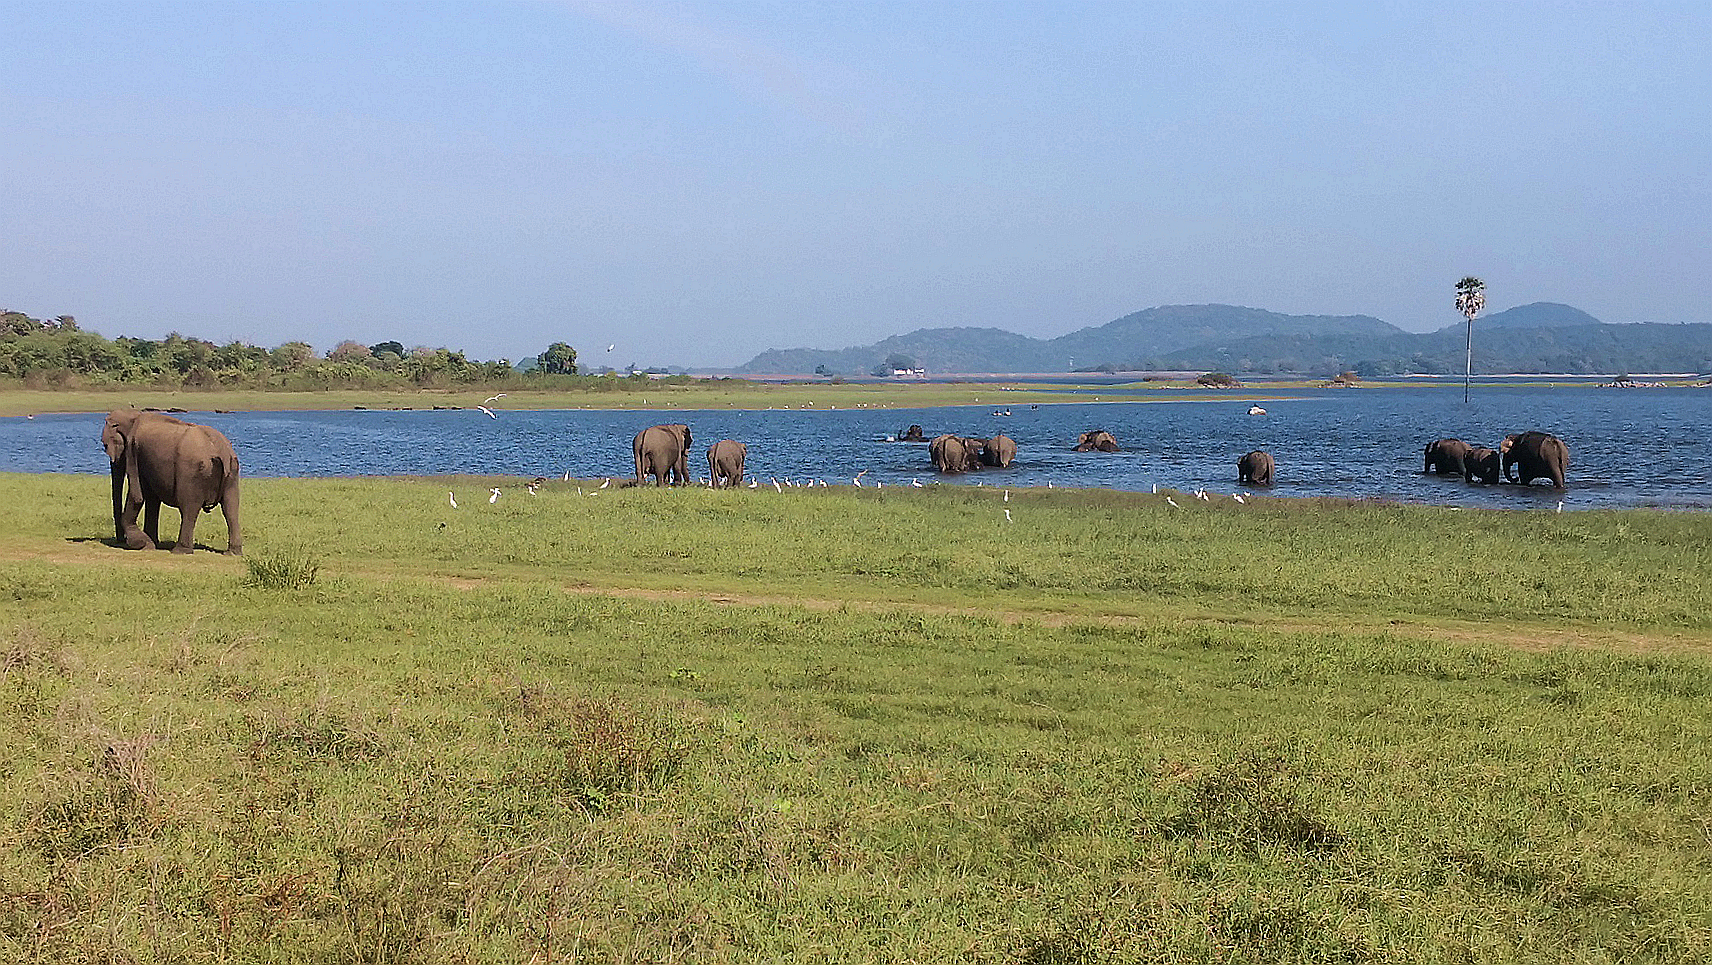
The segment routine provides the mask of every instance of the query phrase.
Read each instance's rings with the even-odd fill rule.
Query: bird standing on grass
[[[448,495],[451,508],[456,509],[458,506],[453,493],[449,490]]]
[[[1012,518],[1011,512],[1008,508],[1004,510],[1004,514],[1007,522],[1015,522]]]
[[[1171,507],[1176,508],[1180,508],[1178,504],[1174,500],[1171,496],[1167,495],[1166,501]]]
[[[494,504],[501,495],[501,490],[498,488],[490,488],[490,498],[489,500],[490,504]]]

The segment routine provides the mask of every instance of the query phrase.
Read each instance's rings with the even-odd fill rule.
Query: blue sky
[[[687,3],[0,3],[9,67],[0,83],[0,306],[40,316],[70,314],[102,334],[309,342],[324,351],[342,338],[464,348],[473,358],[525,358],[562,339],[592,362],[731,366],[769,347],[845,347],[928,326],[989,326],[1046,338],[1159,304],[1225,302],[1291,313],[1371,314],[1414,331],[1455,323],[1453,282],[1469,273],[1487,280],[1489,311],[1540,300],[1568,302],[1610,322],[1712,322],[1712,3],[999,3],[995,2]]]

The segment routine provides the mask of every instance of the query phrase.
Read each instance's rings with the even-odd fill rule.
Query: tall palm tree
[[[1476,277],[1469,276],[1462,279],[1456,284],[1456,308],[1467,317],[1467,354],[1465,364],[1465,404],[1469,401],[1469,386],[1471,379],[1472,355],[1472,324],[1474,319],[1484,308],[1484,282]]]

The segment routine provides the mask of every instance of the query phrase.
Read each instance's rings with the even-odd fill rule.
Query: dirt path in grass
[[[795,607],[824,613],[845,610],[866,614],[905,613],[927,616],[976,618],[1054,628],[1073,626],[1141,627],[1167,625],[1219,626],[1282,633],[1381,633],[1414,640],[1504,646],[1535,652],[1569,648],[1644,654],[1712,654],[1712,632],[1662,629],[1648,632],[1589,626],[1559,628],[1535,624],[1511,625],[1329,612],[1323,620],[1299,613],[1275,615],[1220,612],[1158,603],[1151,613],[1102,612],[1082,602],[1041,598],[1035,606],[1018,606],[1003,600],[944,603],[914,599],[838,598],[732,589],[678,589],[639,585],[601,585],[554,582],[564,593],[659,602],[698,602],[737,607]],[[340,568],[338,576],[385,581],[407,579],[433,582],[469,591],[516,581],[541,582],[511,574],[472,576],[371,567]],[[51,550],[13,546],[0,549],[0,563],[30,560],[62,564],[89,564],[99,540],[61,545]],[[191,557],[173,557],[172,565],[242,574],[239,560],[200,551]],[[101,555],[101,566],[157,566],[164,561],[145,554]]]

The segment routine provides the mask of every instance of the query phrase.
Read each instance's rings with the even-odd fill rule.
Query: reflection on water
[[[696,439],[691,472],[706,475],[705,447],[723,437],[747,442],[750,475],[844,483],[866,469],[863,482],[908,485],[912,479],[971,485],[1103,487],[1145,491],[1152,487],[1236,491],[1236,458],[1252,449],[1268,449],[1278,462],[1274,495],[1368,497],[1456,505],[1521,508],[1566,502],[1566,508],[1649,505],[1712,508],[1712,438],[1704,428],[1712,408],[1712,390],[1484,386],[1464,405],[1459,385],[1392,389],[1305,390],[1288,399],[1267,399],[1264,417],[1247,414],[1252,400],[1239,393],[1208,393],[1196,401],[826,410],[497,411],[495,420],[476,410],[193,413],[183,417],[218,427],[232,439],[248,476],[443,474],[451,473],[593,477],[631,475],[630,439],[638,429],[661,422],[686,422]],[[1547,487],[1483,487],[1421,474],[1423,445],[1445,435],[1495,447],[1505,433],[1533,429],[1549,430],[1572,449],[1567,497]],[[0,419],[0,471],[105,473],[108,468],[98,440],[101,415]],[[884,441],[913,422],[923,425],[929,438],[941,432],[983,436],[1003,432],[1019,444],[1014,467],[943,478],[933,474],[925,445]],[[1116,454],[1071,452],[1078,432],[1105,427],[1125,448]]]

